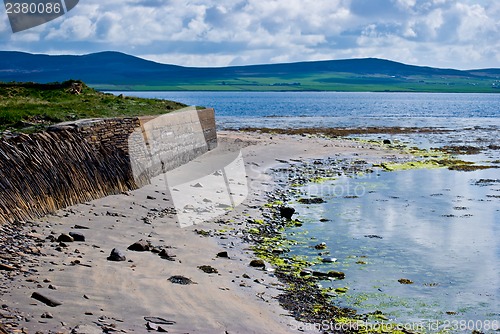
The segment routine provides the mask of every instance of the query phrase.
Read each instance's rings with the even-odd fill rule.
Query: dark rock
[[[259,259],[255,259],[251,261],[250,264],[251,267],[264,268],[265,268],[265,262],[263,260]]]
[[[384,139],[383,142],[383,144],[390,145],[391,143],[391,141],[387,139]]]
[[[344,272],[336,271],[329,271],[328,274],[329,277],[331,277],[339,279],[343,279],[345,278],[345,274]]]
[[[77,224],[76,226],[75,224],[73,228],[76,229],[88,229],[90,228],[85,226],[79,225]]]
[[[51,307],[55,307],[63,304],[49,297],[43,295],[37,292],[33,292],[31,296],[31,298],[35,299]]]
[[[0,270],[9,271],[14,271],[15,269],[15,267],[12,267],[12,266],[0,263]]]
[[[57,239],[58,242],[73,242],[74,240],[75,239],[71,236],[67,234],[62,233]]]
[[[333,263],[337,261],[337,259],[332,257],[326,257],[322,259],[322,262],[327,263]]]
[[[330,277],[328,273],[326,273],[318,271],[313,271],[312,274],[315,277],[322,279],[326,279]]]
[[[312,275],[312,271],[310,270],[305,269],[301,271],[300,274],[301,277],[308,276]]]
[[[407,285],[415,283],[412,280],[404,278],[402,278],[397,281],[401,284],[405,284]]]
[[[74,240],[75,241],[79,242],[83,242],[85,241],[85,237],[82,233],[78,232],[69,232],[69,236],[71,236]]]
[[[285,218],[286,219],[290,220],[295,212],[295,209],[291,207],[281,207],[279,208],[281,217]]]
[[[199,269],[208,274],[214,273],[218,273],[218,270],[215,268],[211,266],[207,265],[201,265],[203,266],[198,266]]]
[[[156,200],[156,197],[155,197],[148,195],[147,198],[149,200]]]
[[[321,217],[320,222],[327,222],[331,220],[324,218],[322,218]]]
[[[144,317],[144,319],[148,322],[155,324],[164,325],[173,325],[177,322],[171,320],[167,320],[159,317]]]
[[[158,331],[158,325],[155,324],[150,322],[147,322],[146,327],[148,330],[157,331]]]
[[[221,251],[223,252],[219,252],[217,255],[217,257],[225,258],[229,258],[228,252],[226,251]]]
[[[156,246],[152,248],[151,251],[151,252],[155,254],[159,254],[163,249],[159,247]]]
[[[312,198],[300,198],[298,201],[299,203],[304,204],[318,204],[325,203],[324,199],[319,197],[314,197]]]
[[[174,275],[168,279],[169,281],[175,284],[187,285],[192,284],[197,284],[194,282],[190,279],[186,277],[178,275]]]
[[[377,239],[383,239],[383,237],[376,235],[366,235],[363,237],[374,239],[374,238]]]
[[[325,242],[323,242],[314,246],[315,249],[320,250],[326,249],[327,246]]]
[[[107,260],[112,261],[126,261],[126,258],[123,252],[116,248],[114,248],[111,252],[107,259]]]
[[[141,239],[128,247],[127,249],[129,250],[136,251],[140,252],[149,251],[151,247],[151,245],[148,241]]]
[[[48,319],[53,319],[53,315],[49,312],[46,312],[42,314],[41,317],[41,318]]]
[[[174,261],[175,261],[175,259],[176,255],[169,253],[166,249],[162,249],[158,255],[162,258],[167,260]]]

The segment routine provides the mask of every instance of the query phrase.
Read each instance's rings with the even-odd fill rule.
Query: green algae
[[[266,208],[270,208],[278,206],[282,206],[284,204],[283,201],[277,200],[275,201],[264,204],[265,209]]]
[[[375,167],[380,167],[386,171],[399,171],[417,169],[447,168],[451,170],[462,171],[472,171],[481,169],[496,168],[496,166],[482,165],[477,165],[473,162],[458,159],[446,158],[441,159],[435,159],[415,160],[403,162],[402,163],[396,162],[385,162],[378,164],[372,165]]]
[[[324,183],[328,181],[336,180],[338,178],[332,177],[315,177],[308,181],[311,183]]]

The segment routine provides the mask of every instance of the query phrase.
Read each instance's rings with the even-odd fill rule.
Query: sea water
[[[289,238],[300,243],[291,249],[291,255],[306,255],[309,260],[316,260],[324,256],[338,258],[336,263],[316,264],[312,269],[327,272],[331,270],[344,272],[347,277],[343,280],[321,282],[324,287],[349,287],[348,293],[338,298],[338,304],[356,309],[362,313],[381,311],[391,319],[400,324],[458,320],[491,321],[500,320],[500,182],[498,170],[492,169],[470,172],[451,171],[446,169],[424,169],[418,170],[391,172],[378,171],[358,177],[342,177],[337,180],[305,186],[304,196],[319,196],[327,202],[313,205],[293,204],[298,212],[297,218],[304,221],[303,226],[290,229],[286,232]],[[320,256],[314,245],[325,241],[329,253]],[[411,280],[413,284],[400,284],[401,279]]]
[[[337,296],[335,303],[357,309],[361,313],[380,311],[393,321],[404,324],[438,321],[451,330],[466,322],[469,330],[490,331],[485,327],[499,326],[500,314],[500,175],[498,167],[470,172],[432,169],[387,172],[379,171],[361,176],[347,176],[320,184],[305,185],[304,196],[321,196],[327,203],[311,205],[292,203],[298,212],[297,217],[304,222],[303,226],[290,229],[286,232],[291,239],[298,240],[299,244],[290,250],[291,255],[301,255],[316,261],[321,256],[313,246],[320,242],[326,242],[329,256],[337,258],[337,263],[317,264],[314,269],[325,271],[334,270],[346,272],[346,279],[322,282],[324,287],[348,287],[347,293]],[[236,129],[244,127],[295,128],[312,127],[430,127],[454,131],[439,133],[419,133],[396,135],[369,135],[364,138],[381,138],[400,141],[423,148],[464,145],[482,148],[481,154],[458,158],[499,167],[500,155],[500,94],[380,93],[284,92],[115,92],[144,97],[171,99],[188,104],[215,108],[218,129]],[[411,280],[414,284],[400,284],[401,279]]]

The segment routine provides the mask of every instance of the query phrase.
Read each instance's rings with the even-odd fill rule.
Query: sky
[[[50,54],[85,54],[103,51],[117,51],[159,62],[187,66],[207,67],[373,57],[387,59],[414,65],[461,69],[500,68],[500,0],[240,0],[80,0],[79,4],[65,15],[45,24],[22,32],[12,33],[5,9],[0,13],[0,50]]]

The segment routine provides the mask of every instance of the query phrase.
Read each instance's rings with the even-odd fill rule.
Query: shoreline
[[[241,151],[249,187],[248,195],[244,202],[233,210],[208,222],[180,228],[172,213],[172,199],[168,197],[165,178],[157,177],[154,183],[138,190],[70,207],[26,226],[25,240],[18,241],[19,259],[3,256],[4,262],[13,262],[12,270],[2,270],[0,301],[4,306],[0,314],[0,322],[5,329],[50,332],[142,332],[156,325],[145,320],[154,317],[175,321],[173,325],[161,325],[171,333],[279,333],[300,332],[292,326],[294,319],[282,309],[277,300],[285,287],[276,277],[275,272],[250,267],[249,263],[257,258],[251,249],[246,229],[251,226],[248,219],[262,215],[261,208],[268,203],[266,195],[275,188],[269,174],[270,168],[282,166],[291,161],[304,161],[329,157],[362,160],[375,163],[412,158],[410,154],[379,146],[347,140],[293,135],[221,131],[219,135],[219,147],[169,174],[174,180],[197,179],[191,172],[219,165],[222,155]],[[127,247],[141,239],[147,240],[158,250],[169,254],[166,259],[151,251],[139,252],[127,251]],[[63,233],[80,232],[85,235],[86,242],[58,242],[54,240]],[[50,307],[30,297],[35,291],[61,302],[62,306]],[[128,257],[126,262],[113,262],[105,260],[113,248],[119,248]],[[188,278],[196,284],[180,285],[167,280],[175,275]],[[206,273],[199,269],[201,265],[216,269],[217,273]],[[229,258],[217,257],[219,252],[227,252]]]

